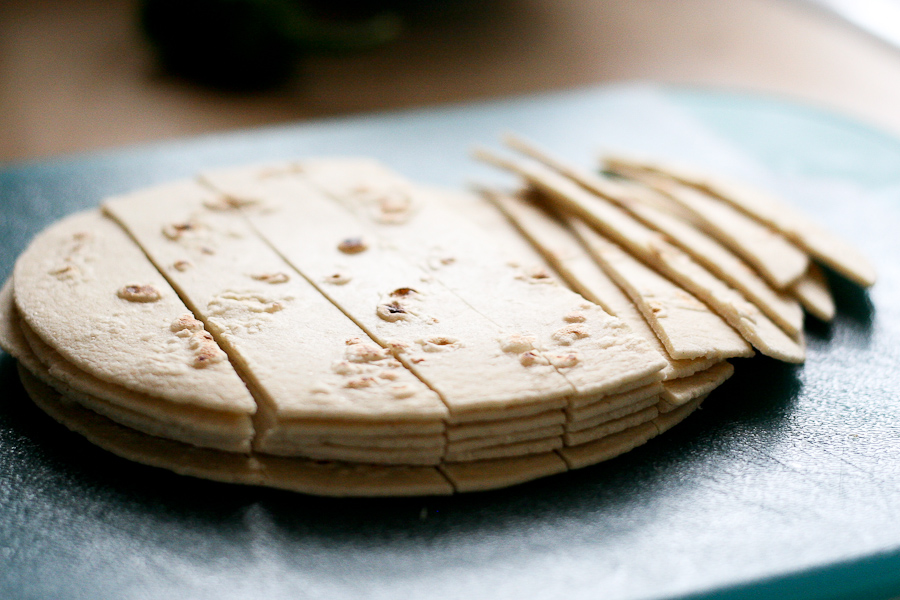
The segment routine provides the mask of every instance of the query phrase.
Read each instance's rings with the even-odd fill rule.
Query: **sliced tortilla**
[[[448,426],[446,433],[447,441],[452,441],[506,434],[522,431],[528,431],[537,428],[563,424],[566,419],[564,411],[557,409],[523,417],[497,421],[474,422]]]
[[[705,396],[722,384],[733,375],[734,366],[727,362],[723,362],[707,370],[683,379],[666,382],[664,390],[660,396],[660,413],[667,413],[701,396]]]
[[[478,461],[465,463],[454,463],[442,465],[440,469],[453,484],[458,492],[483,491],[511,486],[547,476],[565,472],[567,468],[566,464],[555,452],[546,452],[527,456]]]
[[[20,375],[27,392],[41,409],[63,425],[104,449],[129,460],[169,470],[179,474],[224,482],[264,486],[311,494],[329,496],[418,496],[451,494],[453,489],[448,480],[434,467],[393,467],[314,461],[290,458],[217,452],[148,436],[117,425],[111,421],[73,403],[61,401],[58,394],[38,381],[25,370],[20,368]]]
[[[501,434],[484,437],[450,441],[447,445],[447,453],[464,452],[477,449],[508,445],[521,442],[561,436],[564,432],[564,427],[560,424],[505,434]]]
[[[659,415],[658,408],[654,405],[616,419],[603,422],[591,428],[565,433],[563,439],[566,446],[574,446],[584,444],[625,430],[653,420]]]
[[[369,224],[420,267],[432,270],[435,278],[488,318],[513,335],[535,337],[535,350],[557,368],[575,388],[577,395],[594,395],[617,387],[630,379],[639,378],[663,368],[662,361],[644,340],[630,334],[621,322],[554,282],[546,271],[536,273],[509,266],[501,238],[478,227],[464,212],[474,203],[482,200],[474,195],[468,203],[454,202],[449,194],[437,193],[414,185],[377,163],[351,160],[319,160],[304,163],[303,175]],[[385,219],[385,202],[407,202],[409,207],[407,213],[391,212],[391,219]],[[435,269],[436,258],[451,261]],[[393,216],[404,214],[398,223]]]
[[[532,414],[552,408],[575,390],[550,364],[521,363],[518,352],[504,351],[504,342],[511,334],[484,317],[388,243],[378,243],[378,237],[348,211],[302,180],[279,178],[257,182],[250,188],[263,199],[243,210],[250,222],[288,261],[338,307],[383,346],[390,347],[399,360],[441,394],[450,411],[450,420],[480,420],[492,413],[503,419],[511,410]],[[366,249],[348,254],[339,248],[343,241],[358,239]],[[304,223],[304,235],[298,235],[295,223]],[[239,190],[230,190],[229,197],[239,196]]]
[[[566,463],[570,469],[578,469],[612,459],[631,450],[645,443],[660,433],[657,427],[653,422],[646,422],[588,443],[565,447],[557,451]]]
[[[447,451],[443,459],[445,463],[467,462],[498,458],[506,458],[547,452],[561,448],[563,444],[562,437],[555,435],[542,439],[525,441],[517,443],[507,444],[461,451]]]
[[[633,332],[647,340],[668,363],[662,372],[663,379],[669,379],[683,377],[704,369],[716,361],[717,357],[674,360],[633,303],[599,266],[569,228],[554,216],[523,198],[496,192],[490,192],[485,195],[495,204],[544,255],[554,268],[571,287],[587,299],[598,304],[610,313],[625,321]]]
[[[16,263],[14,274],[14,295],[19,313],[32,330],[67,361],[93,377],[171,402],[242,414],[252,414],[257,409],[254,400],[220,349],[210,340],[205,339],[202,325],[194,322],[191,329],[173,329],[173,324],[184,317],[190,319],[190,311],[137,246],[113,221],[94,211],[73,215],[51,226],[35,238]]]
[[[358,328],[262,241],[238,213],[207,208],[218,196],[193,182],[184,181],[144,190],[107,201],[103,208],[124,226],[205,323],[241,371],[275,421],[283,418],[401,420],[441,420],[448,413],[440,398]],[[258,447],[264,451],[266,436],[262,436]]]
[[[829,322],[835,317],[836,307],[825,275],[821,268],[815,264],[811,264],[806,275],[793,284],[790,290],[800,301],[809,313],[821,320]]]
[[[776,230],[750,217],[728,204],[724,203],[702,191],[658,175],[608,164],[609,168],[618,174],[639,181],[664,194],[690,213],[699,226],[755,268],[759,274],[778,290],[785,290],[806,272],[809,262],[808,255]]]
[[[621,419],[652,407],[658,409],[659,396],[656,395],[634,402],[630,405],[600,414],[571,421],[566,424],[566,432],[571,433],[575,433],[594,428],[603,424]]]
[[[704,394],[668,412],[662,413],[652,421],[657,428],[660,435],[681,422],[688,416],[699,408],[708,395]]]
[[[594,403],[566,410],[567,422],[574,422],[619,410],[625,407],[632,406],[636,403],[652,397],[658,397],[664,388],[662,382],[656,382],[637,389],[605,397]]]
[[[876,280],[875,268],[855,247],[839,237],[827,231],[808,217],[773,195],[727,179],[692,169],[652,162],[642,161],[616,156],[607,158],[607,162],[614,162],[619,165],[647,170],[673,179],[705,191],[762,222],[778,230],[817,260],[863,287],[870,287]]]

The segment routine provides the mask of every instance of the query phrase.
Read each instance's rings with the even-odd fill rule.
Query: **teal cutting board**
[[[24,165],[8,165],[0,171],[0,276],[5,276],[31,236],[64,214],[95,205],[103,196],[187,175],[201,168],[293,156],[348,154],[373,155],[414,179],[437,184],[510,183],[508,178],[468,159],[473,144],[490,145],[507,129],[519,132],[580,164],[587,165],[605,147],[694,162],[775,190],[860,246],[876,263],[881,279],[868,294],[839,279],[833,279],[840,315],[832,325],[809,322],[809,360],[801,367],[784,366],[762,358],[737,361],[737,375],[708,399],[702,410],[667,434],[612,462],[505,490],[453,497],[388,500],[335,500],[193,480],[123,461],[95,448],[42,415],[22,394],[11,358],[0,356],[0,594],[3,599],[401,599],[638,599],[697,598],[886,599],[900,593],[900,141],[837,116],[777,100],[718,93],[634,86],[583,90],[550,95],[257,130]]]

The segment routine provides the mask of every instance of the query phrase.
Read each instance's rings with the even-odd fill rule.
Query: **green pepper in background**
[[[236,90],[256,90],[274,87],[285,82],[294,72],[298,58],[306,52],[336,52],[362,50],[384,44],[397,38],[404,27],[397,4],[357,2],[315,2],[299,0],[144,0],[141,10],[141,26],[154,47],[163,66],[170,73],[213,87]]]

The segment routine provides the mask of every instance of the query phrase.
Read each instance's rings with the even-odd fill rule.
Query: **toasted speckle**
[[[193,265],[189,261],[185,260],[178,260],[173,264],[173,268],[179,272],[183,272],[189,269]]]
[[[80,270],[74,265],[69,264],[52,270],[49,273],[58,279],[63,280],[73,279],[80,274]]]
[[[371,377],[361,377],[350,380],[346,383],[345,387],[353,389],[358,389],[363,388],[370,387],[376,383],[375,378]]]
[[[405,320],[410,318],[409,312],[396,301],[394,302],[386,303],[379,305],[376,309],[376,314],[383,320],[390,322],[395,322],[401,320]]]
[[[185,333],[188,335],[193,332],[204,331],[204,324],[199,320],[195,318],[189,313],[185,313],[172,322],[170,329],[173,332],[177,334]]]
[[[186,233],[196,230],[196,226],[189,222],[182,222],[178,223],[171,223],[163,226],[162,231],[163,235],[167,238],[174,241],[179,239]]]
[[[158,301],[161,297],[161,292],[152,286],[135,284],[136,285],[128,285],[118,290],[117,294],[119,298],[132,302],[142,303],[146,303]]]
[[[579,364],[580,360],[580,356],[576,353],[566,353],[564,354],[554,354],[549,357],[550,362],[554,367],[561,368],[572,368]]]
[[[288,275],[282,272],[271,273],[254,274],[250,276],[256,280],[271,284],[280,284],[288,282],[290,278]]]
[[[363,363],[381,360],[390,356],[390,352],[386,349],[381,347],[376,344],[368,342],[359,343],[347,346],[345,352],[345,356],[348,361],[355,363]]]
[[[390,296],[395,297],[407,297],[419,293],[415,289],[406,287],[396,289],[390,293]]]
[[[590,336],[586,328],[579,324],[573,324],[562,327],[551,335],[552,339],[561,345],[570,345],[576,340],[585,338]]]
[[[529,350],[520,354],[519,357],[520,364],[527,367],[537,364],[545,365],[549,363],[548,359],[539,353],[533,350]]]
[[[411,386],[404,384],[390,386],[389,390],[391,395],[395,398],[400,399],[411,397],[415,394],[415,389]]]
[[[456,349],[462,346],[462,345],[458,339],[446,336],[435,336],[430,338],[417,340],[417,343],[422,346],[422,349],[427,352],[438,352]]]
[[[347,254],[357,254],[363,252],[369,248],[368,244],[360,237],[349,237],[340,242],[337,247],[340,252]]]
[[[577,311],[572,311],[564,316],[563,320],[568,323],[582,323],[586,321],[586,317],[583,312]]]
[[[343,285],[350,282],[351,278],[350,276],[344,273],[339,272],[335,272],[325,277],[322,281],[335,285]]]
[[[501,350],[505,352],[518,354],[524,352],[529,351],[534,349],[536,340],[533,336],[529,336],[518,334],[512,334],[501,340],[500,343]]]
[[[397,381],[400,377],[399,373],[395,371],[389,370],[383,370],[378,375],[379,378],[391,381]]]

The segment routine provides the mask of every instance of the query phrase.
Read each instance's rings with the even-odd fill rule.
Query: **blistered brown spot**
[[[363,342],[351,345],[348,345],[345,351],[345,355],[348,361],[355,363],[362,363],[378,361],[390,356],[390,352],[374,343],[366,342]]]
[[[370,387],[376,383],[375,378],[371,377],[361,377],[350,380],[346,383],[345,387],[353,389],[359,389],[363,388]]]
[[[391,386],[389,389],[391,394],[394,398],[401,399],[410,397],[415,394],[415,389],[411,386],[404,384]]]
[[[446,336],[435,336],[430,338],[419,340],[418,341],[424,351],[429,352],[438,352],[457,349],[462,346],[458,339]]]
[[[280,284],[288,282],[290,278],[288,275],[282,272],[276,272],[274,273],[264,273],[251,275],[252,278],[256,280],[271,284]]]
[[[193,317],[190,313],[185,313],[171,323],[170,330],[176,333],[185,332],[190,333],[204,330],[204,326],[202,322]]]
[[[189,222],[181,222],[179,223],[171,223],[163,226],[162,231],[164,236],[171,240],[179,240],[185,233],[196,230],[196,226]]]
[[[557,354],[549,356],[550,363],[557,368],[571,368],[576,366],[580,361],[580,356],[576,353],[568,353],[564,354]]]
[[[419,293],[416,290],[408,287],[404,287],[396,289],[390,293],[390,296],[395,297],[405,297]]]
[[[512,334],[501,340],[500,343],[501,350],[505,352],[518,354],[524,352],[534,349],[535,341],[534,337],[518,334]]]
[[[569,345],[579,339],[589,337],[589,334],[586,328],[579,324],[573,324],[562,327],[555,332],[550,336],[561,345]]]
[[[519,355],[520,364],[527,367],[537,364],[541,364],[543,365],[548,364],[547,358],[532,349]]]
[[[572,311],[564,316],[563,320],[568,323],[582,323],[586,321],[586,317],[583,312],[577,311]]]
[[[379,372],[378,376],[379,378],[391,381],[395,381],[400,378],[400,374],[395,371],[386,371]]]
[[[195,353],[193,366],[196,368],[203,368],[216,363],[224,359],[224,354],[211,338],[205,339]]]
[[[398,303],[395,300],[394,302],[386,303],[379,305],[376,309],[376,314],[383,320],[390,322],[395,322],[401,320],[408,319],[410,316],[407,310]]]
[[[340,272],[336,272],[332,274],[325,277],[324,280],[327,284],[328,283],[335,285],[343,285],[349,282],[352,278],[348,275]]]
[[[183,272],[189,269],[193,265],[189,261],[185,260],[178,260],[173,264],[173,268],[179,272]]]
[[[211,248],[207,246],[204,246],[200,247],[200,252],[207,255],[214,255],[215,251]]]
[[[338,244],[338,250],[346,254],[357,254],[363,252],[369,248],[368,244],[360,237],[351,237],[345,239]]]
[[[71,279],[79,275],[80,271],[76,266],[70,264],[52,270],[48,273],[61,280]]]
[[[155,302],[161,298],[161,294],[155,287],[148,285],[129,285],[118,290],[117,294],[119,298],[132,302],[143,303]]]

